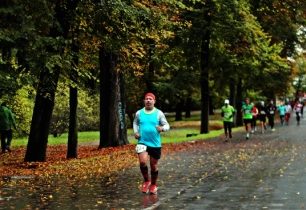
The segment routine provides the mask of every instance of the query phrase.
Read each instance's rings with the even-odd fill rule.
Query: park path
[[[138,187],[141,183],[141,177],[138,167],[132,167],[110,177],[98,177],[77,183],[66,183],[60,180],[56,180],[51,184],[38,183],[36,189],[27,189],[13,185],[0,189],[0,209],[141,209],[188,209],[192,210],[201,209],[220,209],[224,210],[231,209],[271,209],[290,210],[305,209],[306,199],[306,159],[305,155],[306,147],[306,122],[303,118],[301,125],[297,126],[292,118],[291,125],[282,127],[278,124],[274,133],[268,129],[265,134],[255,133],[250,140],[245,140],[243,132],[235,133],[233,139],[230,143],[223,143],[222,137],[211,139],[209,144],[196,142],[188,149],[171,154],[164,155],[160,162],[159,190],[158,195],[147,195],[139,192]]]
[[[207,150],[199,145],[198,148],[181,152],[167,157],[161,160],[160,165],[160,187],[158,197],[148,195],[142,196],[144,202],[138,204],[145,209],[246,209],[305,209],[306,201],[306,159],[305,155],[306,147],[306,120],[302,119],[301,125],[297,126],[293,117],[289,126],[283,126],[277,125],[276,131],[267,130],[264,134],[258,132],[251,136],[251,139],[246,141],[244,133],[235,133],[232,143],[223,143],[221,138],[216,138],[212,140],[218,142],[212,150]],[[138,168],[134,170],[130,170],[124,177],[136,176],[138,181]],[[134,188],[127,194],[131,194],[126,199],[130,199],[134,197],[138,198],[139,194]],[[125,206],[124,198],[117,208]],[[129,183],[132,187],[135,180]]]

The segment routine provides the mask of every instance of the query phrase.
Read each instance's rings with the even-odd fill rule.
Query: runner
[[[261,133],[265,133],[264,132],[266,129],[266,123],[267,111],[265,106],[264,101],[261,101],[259,107],[258,105],[258,109],[259,115],[258,116],[260,121],[261,129]]]
[[[246,139],[249,139],[250,135],[249,137],[249,131],[251,130],[252,116],[252,110],[253,106],[254,105],[250,104],[249,98],[247,98],[246,97],[245,102],[242,107],[242,111],[243,117],[246,133]]]
[[[251,129],[251,133],[254,133],[256,131],[256,127],[258,114],[258,110],[256,106],[254,105],[252,109],[252,118]]]
[[[161,156],[161,138],[160,133],[166,131],[170,130],[170,127],[163,112],[155,107],[155,95],[152,93],[146,93],[144,100],[145,107],[137,111],[133,123],[133,128],[135,137],[138,141],[136,147],[136,151],[138,155],[139,159],[140,166],[140,170],[144,179],[141,189],[143,193],[157,194],[158,162]],[[149,176],[149,172],[147,164],[148,160],[150,160],[151,178],[150,180]]]
[[[16,131],[16,124],[15,120],[14,115],[11,110],[7,107],[6,102],[3,102],[0,107],[0,129],[1,143],[1,147],[2,153],[5,153],[6,151],[11,152],[10,146],[11,146],[12,137],[13,130],[11,129],[15,128]]]
[[[296,117],[297,125],[300,125],[300,122],[301,114],[303,106],[298,99],[297,101],[296,99],[296,102],[293,109],[296,114]]]
[[[292,110],[291,104],[288,102],[286,102],[285,109],[286,107],[285,119],[286,125],[289,125],[290,118]]]
[[[225,137],[225,142],[229,141],[228,140],[228,136],[230,138],[232,138],[232,131],[233,117],[235,113],[235,109],[229,104],[229,100],[227,98],[224,102],[224,106],[222,106],[221,111],[221,116],[223,117],[223,121]]]
[[[267,112],[268,120],[271,130],[271,131],[275,131],[274,125],[275,123],[274,124],[274,119],[275,113],[277,109],[275,105],[274,104],[273,100],[270,100],[270,102],[267,106]]]
[[[281,103],[277,108],[279,114],[280,120],[282,127],[284,125],[284,121],[286,112],[286,107],[284,103]]]

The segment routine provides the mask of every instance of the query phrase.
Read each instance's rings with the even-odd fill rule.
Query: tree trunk
[[[205,28],[203,32],[204,33],[202,38],[201,45],[201,55],[200,59],[201,71],[200,75],[201,99],[201,123],[200,132],[201,134],[210,132],[209,131],[209,102],[210,98],[209,81],[209,55],[210,37],[211,33],[210,29],[211,23],[211,7],[212,2],[208,0],[207,5],[207,10],[205,15],[205,19],[206,23]]]
[[[69,129],[68,136],[67,153],[66,157],[69,159],[72,158],[77,158],[78,138],[77,114],[78,98],[78,91],[77,87],[70,86],[69,91],[70,91],[69,96],[70,94],[69,103],[70,112],[69,115]],[[78,54],[79,52],[79,47],[77,42],[73,42],[71,49],[73,53],[74,57],[73,58],[73,67],[77,67],[79,62]],[[77,82],[77,72],[72,67],[70,75],[71,80],[75,83]]]
[[[182,119],[182,114],[184,107],[184,102],[185,101],[181,100],[176,104],[176,110],[175,110],[176,112],[175,117],[175,121],[181,121]]]
[[[237,86],[236,107],[237,111],[236,124],[237,126],[241,126],[243,125],[242,112],[241,113],[242,107],[242,100],[243,102],[242,93],[242,80],[243,79],[239,78]]]
[[[145,73],[145,81],[146,87],[148,92],[155,92],[155,89],[153,84],[155,71],[155,67],[153,58],[155,49],[155,43],[153,39],[149,39],[149,44],[148,61],[148,69]]]
[[[191,116],[191,101],[192,101],[191,97],[187,97],[185,107],[185,118],[190,118]]]
[[[110,52],[108,52],[104,49],[100,49],[99,53],[100,67],[100,80],[101,84],[100,89],[100,139],[99,148],[115,146],[123,145],[128,144],[125,115],[124,87],[123,76],[121,72],[116,69],[117,56]]]
[[[46,161],[46,152],[48,139],[49,129],[52,113],[54,107],[54,103],[55,93],[59,76],[59,69],[55,69],[52,74],[47,70],[42,71],[40,78],[40,82],[38,86],[34,109],[33,113],[32,120],[27,148],[25,157],[25,161],[31,162],[38,161],[43,162],[41,161]]]
[[[231,105],[236,106],[235,102],[236,100],[235,101],[236,96],[235,98],[236,93],[235,84],[235,80],[232,78],[231,77],[229,87],[230,91],[230,95],[229,100]]]
[[[50,123],[54,105],[55,92],[56,90],[60,72],[60,66],[56,66],[50,71],[44,68],[41,73],[38,87],[32,119],[29,138],[25,157],[25,161],[33,162],[36,161],[46,161],[46,153],[48,138]],[[49,36],[55,39],[62,37],[67,38],[70,29],[71,23],[75,14],[75,9],[79,1],[56,1],[54,9],[55,10],[54,19],[54,26],[55,27],[51,28]],[[64,51],[64,47],[60,45],[61,46],[55,46],[51,45],[45,48],[50,54],[57,55],[62,55]]]
[[[78,134],[77,125],[77,114],[78,96],[78,92],[77,88],[73,87],[70,87],[70,96],[69,103],[70,107],[69,120],[69,130],[68,137],[67,154],[67,158],[77,158],[77,151],[78,141],[78,137],[77,132]]]

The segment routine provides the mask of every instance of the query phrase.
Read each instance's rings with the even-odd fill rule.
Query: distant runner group
[[[260,128],[260,132],[263,133],[267,130],[267,126],[266,121],[268,118],[268,126],[270,127],[271,131],[275,131],[275,116],[277,112],[280,119],[280,125],[289,125],[290,118],[292,113],[295,113],[297,125],[300,125],[300,120],[303,116],[303,103],[298,99],[291,103],[287,100],[283,101],[277,106],[275,105],[273,100],[270,100],[266,106],[265,101],[261,101],[255,104],[250,102],[249,98],[245,98],[241,110],[246,133],[246,139],[249,139],[251,134],[255,133],[257,130],[257,122],[259,121]],[[221,108],[221,115],[223,118],[223,122],[225,138],[225,142],[232,138],[232,128],[236,111],[234,107],[230,103],[228,99],[226,99],[223,106]]]

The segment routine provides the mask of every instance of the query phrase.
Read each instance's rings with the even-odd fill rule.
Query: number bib
[[[147,146],[142,144],[137,144],[135,150],[136,150],[136,154],[137,152],[138,154],[146,151],[147,150]]]

